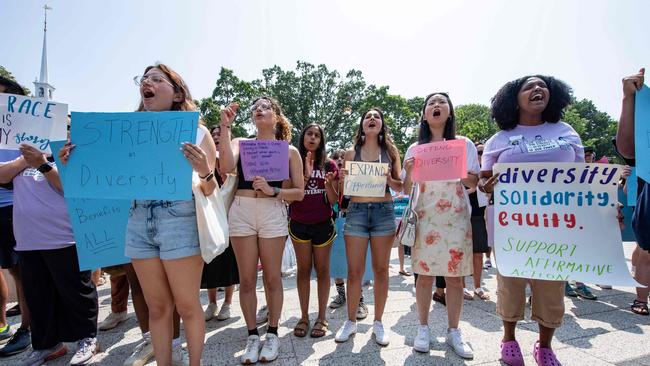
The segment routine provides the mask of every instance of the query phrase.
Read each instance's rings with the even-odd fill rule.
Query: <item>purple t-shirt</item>
[[[27,168],[13,178],[14,190],[13,225],[16,242],[15,251],[49,250],[64,248],[75,244],[72,228],[63,194],[57,191],[47,180],[45,176],[33,168]],[[54,162],[49,164],[54,166]]]
[[[0,187],[0,207],[4,207],[7,206],[12,205],[13,195],[12,190],[7,189]],[[10,150],[0,149],[0,162],[8,162],[13,160],[17,158],[21,155],[20,151],[16,150]]]
[[[580,138],[573,128],[568,124],[560,121],[556,123],[545,123],[535,126],[526,126],[518,125],[512,130],[503,130],[498,132],[487,141],[484,147],[481,170],[486,171],[491,170],[495,163],[542,162],[584,162],[584,149]]]

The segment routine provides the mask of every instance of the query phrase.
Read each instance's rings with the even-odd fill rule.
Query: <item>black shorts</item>
[[[472,216],[471,219],[472,232],[473,244],[473,253],[487,253],[489,249],[488,244],[488,236],[486,227],[486,223],[483,216]]]
[[[18,256],[14,249],[16,244],[13,229],[13,205],[2,207],[0,207],[0,268],[6,269],[13,268],[18,263]]]
[[[333,221],[330,219],[324,222],[315,224],[305,224],[292,220],[289,223],[289,233],[293,242],[296,243],[311,243],[313,247],[324,247],[331,244],[336,236],[336,230]]]

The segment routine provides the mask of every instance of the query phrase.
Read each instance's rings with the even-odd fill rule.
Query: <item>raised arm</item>
[[[637,74],[623,78],[623,93],[622,108],[616,136],[616,145],[619,152],[624,158],[630,159],[634,158],[635,152],[634,129],[634,123],[635,95],[638,90],[643,86],[645,69],[641,68]]]
[[[221,110],[221,119],[220,121],[221,131],[219,143],[219,171],[225,174],[235,171],[237,163],[234,158],[238,151],[238,141],[232,141],[232,124],[236,116],[236,112],[239,107],[239,103],[231,103],[229,106]]]

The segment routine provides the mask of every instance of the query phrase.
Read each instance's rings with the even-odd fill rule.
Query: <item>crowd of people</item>
[[[227,212],[230,246],[209,264],[201,258],[195,201],[135,200],[131,203],[125,241],[125,254],[132,262],[103,269],[111,275],[111,314],[98,325],[98,294],[90,271],[80,271],[72,228],[66,208],[61,179],[53,158],[26,144],[18,151],[0,150],[0,267],[8,269],[17,287],[18,309],[7,309],[21,316],[20,326],[14,330],[6,320],[7,286],[0,276],[0,358],[30,350],[19,364],[38,365],[67,354],[66,343],[78,343],[70,365],[87,365],[101,349],[97,333],[117,326],[126,319],[129,291],[143,338],[123,365],[140,366],[155,358],[158,365],[201,365],[207,320],[228,320],[236,286],[248,336],[241,355],[241,364],[274,361],[280,352],[279,321],[284,299],[281,264],[285,244],[289,237],[296,254],[300,316],[293,329],[293,336],[319,338],[334,332],[335,342],[347,342],[358,330],[357,321],[369,315],[362,291],[368,251],[373,279],[374,300],[372,334],[377,345],[388,346],[392,337],[381,321],[389,295],[389,263],[397,228],[393,197],[416,192],[410,198],[418,218],[415,241],[409,253],[415,280],[415,302],[420,325],[413,342],[414,351],[426,353],[430,350],[429,314],[432,300],[446,304],[447,316],[446,344],[462,359],[473,359],[473,350],[459,329],[464,298],[490,299],[481,286],[482,266],[491,266],[487,226],[494,209],[488,201],[499,180],[493,172],[494,163],[593,162],[593,151],[585,147],[576,131],[561,119],[572,98],[568,84],[551,76],[534,75],[507,82],[491,100],[491,115],[500,130],[484,143],[456,135],[456,118],[450,94],[437,91],[425,96],[419,120],[413,122],[418,138],[402,157],[393,140],[381,108],[364,110],[349,149],[327,155],[325,130],[317,123],[306,124],[295,147],[289,145],[289,180],[269,181],[259,175],[247,181],[238,149],[243,138],[232,137],[232,125],[237,114],[249,113],[256,129],[249,139],[291,142],[291,126],[277,99],[262,95],[244,112],[236,102],[222,109],[219,124],[210,130],[199,122],[196,143],[185,142],[180,149],[200,180],[200,190],[208,197],[234,178],[234,199]],[[500,359],[508,365],[523,365],[522,352],[516,336],[517,322],[523,319],[527,301],[540,330],[532,352],[537,365],[560,365],[552,348],[553,333],[563,324],[565,294],[595,299],[585,284],[510,277],[497,274],[497,313],[503,322]],[[197,111],[188,87],[179,74],[163,63],[147,67],[136,81],[141,93],[138,111]],[[414,150],[418,145],[451,140],[462,140],[466,149],[466,179],[414,182]],[[650,187],[639,178],[637,205],[632,222],[638,245],[633,255],[634,277],[641,284],[650,286]],[[388,167],[383,197],[344,196],[348,161],[386,163]],[[644,83],[644,70],[623,79],[622,110],[616,138],[616,148],[628,165],[634,166],[634,96]],[[344,238],[348,278],[335,278],[336,294],[329,308],[347,307],[347,318],[340,328],[330,331],[326,311],[331,284],[330,268],[332,244],[337,236]],[[648,288],[638,288],[631,311],[648,316]],[[309,314],[310,282],[315,269],[318,313],[312,324]],[[24,94],[23,88],[11,80],[0,78],[0,93]],[[55,153],[64,165],[75,152],[74,140]],[[257,285],[261,266],[266,307],[258,312]],[[209,304],[204,311],[200,303],[200,289],[207,289]],[[400,274],[410,276],[403,263],[404,247],[400,248]],[[473,275],[474,293],[468,292],[464,277]],[[226,291],[221,308],[217,304],[217,288]],[[335,219],[345,217],[342,233],[336,231]],[[186,348],[181,345],[180,322],[184,325]],[[528,285],[533,296],[525,298]],[[258,325],[267,322],[263,333]]]

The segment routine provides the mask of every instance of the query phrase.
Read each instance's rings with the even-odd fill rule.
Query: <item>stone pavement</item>
[[[372,286],[363,288],[369,308],[369,318],[359,322],[359,333],[346,343],[338,344],[334,342],[334,333],[345,320],[345,308],[334,310],[328,309],[331,330],[326,337],[316,340],[309,338],[297,338],[292,335],[292,330],[300,316],[295,276],[284,277],[285,296],[279,333],[281,340],[280,357],[269,365],[451,365],[499,365],[501,322],[495,312],[496,271],[493,269],[484,274],[484,285],[493,299],[486,302],[479,300],[465,301],[461,319],[461,330],[476,352],[474,360],[465,361],[457,356],[445,345],[446,311],[442,305],[433,302],[430,319],[433,342],[430,354],[421,354],[413,351],[412,346],[418,323],[415,312],[413,278],[400,276],[396,250],[391,261],[389,297],[383,321],[393,334],[390,345],[384,348],[377,345],[371,337],[373,310]],[[563,326],[557,331],[554,346],[559,359],[565,366],[578,365],[650,365],[650,349],[648,345],[650,330],[650,318],[632,314],[628,308],[634,297],[634,288],[616,288],[612,290],[601,290],[593,285],[598,301],[565,298],[566,312]],[[245,325],[238,305],[238,294],[235,293],[231,319],[221,322],[213,320],[206,324],[206,341],[203,360],[205,365],[237,365],[246,339]],[[130,319],[111,331],[99,333],[98,338],[104,352],[97,356],[95,365],[121,365],[139,341],[141,335],[129,303]],[[527,365],[534,365],[532,350],[536,337],[537,324],[528,320],[519,324],[517,334]],[[100,288],[100,322],[110,312],[110,287],[105,285]],[[316,315],[316,282],[312,281],[310,306],[312,323]],[[76,346],[70,345],[71,350],[66,357],[49,363],[49,365],[66,365]],[[0,360],[1,365],[15,365],[21,356]],[[264,301],[261,278],[258,285],[258,296],[260,303]],[[625,247],[628,264],[633,245],[626,242]],[[201,291],[202,304],[207,305],[207,294]],[[220,305],[224,294],[220,292],[218,301]],[[526,314],[527,320],[531,316],[527,308]],[[336,294],[333,285],[331,295]],[[18,317],[10,319],[16,323]],[[471,285],[471,278],[466,282]]]

